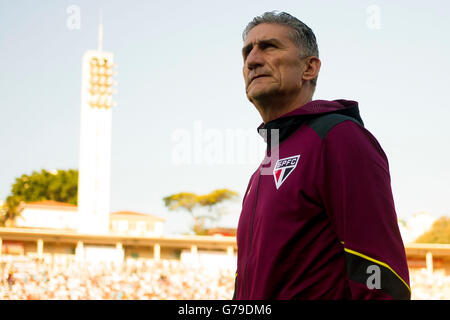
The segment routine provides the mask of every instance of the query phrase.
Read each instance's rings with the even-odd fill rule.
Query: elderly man
[[[296,18],[286,13],[266,12],[249,23],[243,34],[244,43],[242,53],[244,62],[243,71],[247,97],[261,115],[263,122],[258,129],[268,144],[266,158],[250,179],[244,198],[237,233],[238,257],[234,299],[410,299],[409,277],[405,252],[398,225],[390,183],[388,160],[377,140],[364,126],[360,116],[357,102],[346,100],[312,100],[321,64],[315,36],[311,29]]]

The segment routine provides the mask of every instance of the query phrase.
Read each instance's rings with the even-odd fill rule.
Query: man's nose
[[[249,70],[252,70],[258,67],[260,67],[264,65],[264,60],[262,56],[262,52],[257,48],[254,48],[249,54],[247,57],[246,61],[246,65]]]

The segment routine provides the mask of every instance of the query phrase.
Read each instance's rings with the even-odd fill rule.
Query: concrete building
[[[152,215],[142,213],[127,211],[119,211],[117,212],[112,212],[110,215],[110,227],[109,229],[110,233],[119,234],[142,236],[161,236],[163,233],[163,226],[165,219]]]
[[[76,232],[79,212],[76,205],[69,204],[50,200],[26,203],[21,203],[19,207],[21,214],[15,221],[15,227],[21,228],[55,230],[68,231]],[[163,228],[165,219],[154,215],[129,211],[119,211],[108,214],[108,230],[107,234],[139,236],[153,236],[155,237],[163,235]]]
[[[76,230],[78,215],[78,209],[76,205],[49,200],[42,201],[25,203],[23,201],[19,206],[18,210],[22,210],[20,216],[15,219],[15,227],[28,228],[39,228],[61,230],[70,230],[74,231]]]
[[[0,255],[21,255],[43,259],[49,261],[61,260],[78,262],[82,263],[87,262],[108,261],[120,263],[127,259],[180,260],[191,263],[206,263],[212,266],[219,261],[222,266],[236,268],[236,241],[235,237],[199,236],[178,236],[167,237],[161,236],[157,237],[110,234],[105,235],[95,234],[82,234],[78,232],[63,230],[12,228],[0,228]]]

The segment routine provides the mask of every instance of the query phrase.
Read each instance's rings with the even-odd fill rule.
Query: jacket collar
[[[262,136],[269,147],[271,144],[272,136],[276,132],[272,130],[278,130],[279,139],[279,143],[285,140],[302,125],[305,121],[330,113],[340,113],[354,118],[363,123],[359,113],[358,102],[350,100],[341,99],[332,101],[322,100],[313,100],[294,110],[266,123],[262,123],[257,129],[258,133]],[[275,146],[276,142],[272,145]]]

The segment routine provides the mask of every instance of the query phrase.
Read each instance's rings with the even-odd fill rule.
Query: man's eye
[[[275,47],[276,46],[270,43],[266,43],[268,44],[262,44],[261,47],[262,49],[271,48]]]

